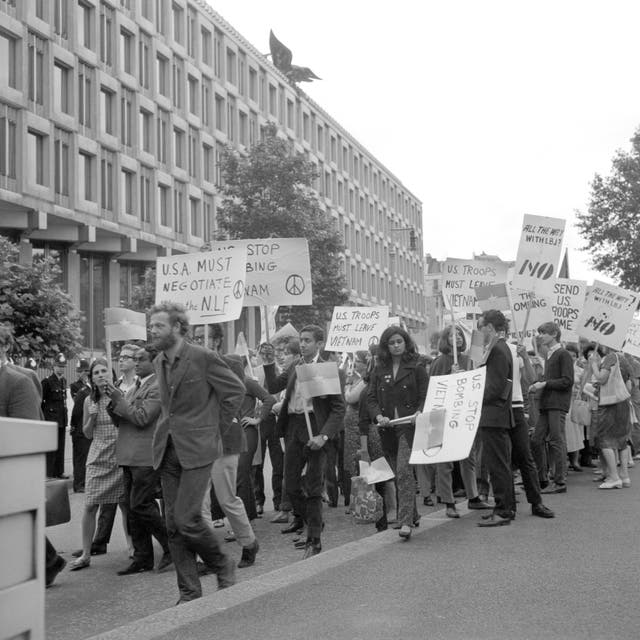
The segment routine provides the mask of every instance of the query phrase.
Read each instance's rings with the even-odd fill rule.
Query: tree
[[[301,154],[291,152],[288,141],[279,137],[276,126],[271,124],[264,127],[262,140],[254,146],[245,158],[228,147],[222,156],[223,198],[218,211],[218,224],[222,237],[233,239],[243,239],[273,237],[306,237],[309,243],[313,297],[313,305],[280,309],[281,313],[298,328],[309,322],[322,324],[331,319],[333,307],[344,304],[348,299],[342,266],[343,242],[329,215],[321,209],[317,195],[313,189],[313,182],[317,176],[316,167]]]
[[[61,353],[69,357],[77,355],[82,348],[81,315],[71,298],[61,287],[59,283],[61,272],[55,261],[50,258],[36,256],[31,264],[22,264],[18,263],[19,251],[18,246],[0,235],[0,321],[12,323],[14,330],[14,335],[19,356],[40,359],[52,358]]]
[[[620,282],[622,286],[638,291],[640,287],[640,128],[631,139],[631,150],[627,152],[622,150],[617,151],[612,161],[611,175],[604,177],[596,173],[591,186],[590,202],[587,213],[577,212],[578,227],[587,244],[586,248],[591,254],[593,266]]]
[[[145,270],[141,283],[133,288],[132,294],[131,309],[140,312],[145,312],[152,307],[155,303],[156,269],[155,265],[149,265]]]

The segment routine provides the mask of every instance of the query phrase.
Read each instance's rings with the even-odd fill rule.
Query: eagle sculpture
[[[292,64],[292,51],[277,39],[271,29],[269,41],[271,58],[275,67],[285,75],[291,83],[307,82],[311,82],[316,79],[321,80],[309,67],[303,67]]]

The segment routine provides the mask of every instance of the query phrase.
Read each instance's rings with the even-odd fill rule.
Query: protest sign
[[[587,294],[582,311],[575,324],[578,335],[584,338],[601,344],[616,350],[621,349],[640,299],[637,293],[596,280]]]
[[[418,415],[410,460],[410,464],[429,464],[461,460],[469,456],[478,426],[481,413],[486,374],[486,367],[443,376],[433,376],[430,381],[423,413]],[[444,409],[443,425],[439,428],[439,419]]]
[[[514,271],[512,286],[516,289],[535,292],[550,293],[550,285],[553,281],[561,254],[565,225],[566,221],[562,219],[530,215],[525,215]]]
[[[309,398],[342,393],[339,376],[338,365],[334,360],[327,362],[321,362],[297,365],[296,369],[297,381],[299,384],[300,391],[304,397]]]
[[[343,351],[352,352],[368,349],[370,345],[377,344],[380,336],[388,324],[388,307],[383,306],[379,307],[335,307],[324,350],[331,351]]]
[[[459,312],[472,313],[482,313],[477,301],[475,288],[507,282],[507,264],[499,261],[475,259],[471,260],[447,258],[443,266],[442,281],[442,291],[447,307]]]
[[[311,274],[308,243],[307,238],[268,238],[233,240],[210,243],[212,250],[227,247],[246,247],[246,270],[244,306],[260,306],[269,305],[296,306],[312,304],[312,295]]]
[[[622,351],[638,358],[640,358],[640,318],[635,318],[631,321],[622,349]]]
[[[481,312],[489,311],[493,309],[498,310],[509,310],[510,304],[506,283],[497,284],[475,287],[475,292],[477,300],[477,304]]]
[[[211,252],[188,254],[157,258],[156,269],[156,304],[165,301],[183,304],[186,308],[191,324],[207,324],[223,322],[240,318],[244,294],[244,278],[246,266],[246,247],[226,247]]]

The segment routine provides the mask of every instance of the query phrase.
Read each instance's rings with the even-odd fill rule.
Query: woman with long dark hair
[[[409,334],[399,326],[394,325],[384,330],[379,340],[377,364],[371,375],[367,398],[368,411],[372,421],[378,424],[382,447],[395,473],[398,492],[398,520],[401,526],[399,534],[402,539],[408,540],[419,519],[415,502],[415,480],[409,461],[415,430],[415,415],[422,410],[426,396],[428,383],[428,375],[425,368],[419,364],[416,346]],[[398,418],[409,418],[405,423],[391,426],[390,421]]]

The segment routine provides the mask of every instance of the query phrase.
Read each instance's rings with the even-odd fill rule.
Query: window
[[[29,130],[27,138],[28,165],[29,171],[30,183],[33,184],[47,186],[46,165],[46,136],[36,131]]]
[[[176,4],[172,4],[173,26],[173,37],[175,41],[180,44],[184,44],[184,13],[183,8]]]
[[[218,29],[214,29],[214,72],[216,76],[222,80],[223,70],[222,48],[224,35]]]
[[[110,135],[114,135],[114,129],[115,115],[114,111],[115,105],[115,94],[105,87],[101,87],[100,94],[100,127],[102,132]]]
[[[266,109],[267,92],[266,91],[266,74],[264,70],[260,68],[259,81],[259,106],[263,113]]]
[[[228,48],[226,50],[226,64],[227,74],[226,78],[228,82],[235,85],[236,83],[236,53],[232,49]]]
[[[65,39],[68,38],[68,0],[54,0],[53,5],[54,17],[53,15],[54,30],[55,34],[60,36]]]
[[[255,102],[257,102],[258,97],[257,96],[257,72],[255,68],[249,67],[249,98]]]
[[[36,17],[40,19],[40,20],[44,20],[46,19],[45,10],[45,0],[36,0],[35,5],[35,9]]]
[[[28,42],[28,62],[29,92],[29,100],[42,105],[44,94],[44,71],[45,41],[41,38],[32,33],[29,33]]]
[[[208,66],[212,66],[212,35],[210,31],[203,26],[201,29],[201,56],[202,62],[208,65]]]
[[[323,126],[320,123],[317,127],[317,150],[322,153],[323,152],[324,132]]]
[[[79,152],[79,169],[80,191],[84,200],[95,202],[95,188],[94,184],[95,180],[95,156],[83,151]]]
[[[287,99],[286,104],[286,124],[289,129],[293,129],[294,125],[294,106],[293,101]]]
[[[200,201],[194,198],[189,198],[190,218],[190,235],[198,237],[202,237],[202,229],[200,211]]]
[[[167,14],[166,12],[167,0],[155,0],[155,6],[156,28],[159,33],[166,35],[167,31]]]
[[[214,179],[215,185],[219,187],[223,186],[222,173],[222,153],[218,144],[216,144],[215,150]]]
[[[158,184],[158,203],[160,215],[160,224],[168,228],[170,222],[169,219],[169,210],[170,206],[169,199],[169,187],[162,184]]]
[[[78,106],[79,122],[86,127],[92,127],[91,111],[92,83],[93,69],[84,64],[80,63],[79,67],[78,84]]]
[[[151,222],[151,211],[152,205],[151,198],[152,188],[153,170],[143,166],[142,165],[140,173],[140,215],[142,222]]]
[[[189,146],[188,153],[188,167],[189,175],[194,178],[197,178],[197,164],[198,154],[197,152],[199,147],[198,140],[198,133],[196,129],[192,127],[189,127],[189,138],[188,142]]]
[[[156,145],[157,143],[156,155],[159,162],[166,164],[168,159],[169,147],[169,142],[168,138],[169,130],[169,113],[162,109],[158,109],[157,124],[157,134]]]
[[[213,152],[213,148],[209,145],[203,143],[203,179],[209,182],[213,182],[214,178],[214,169]]]
[[[258,138],[258,114],[252,111],[250,114],[249,123],[249,146],[253,146],[257,142]]]
[[[92,14],[93,8],[91,5],[85,4],[81,1],[78,2],[79,9],[77,22],[78,36],[78,43],[86,48],[91,49],[92,45]]]
[[[121,211],[131,216],[135,215],[134,203],[135,201],[135,174],[129,170],[125,169],[122,169],[121,174]]]
[[[216,129],[224,133],[225,106],[225,102],[224,98],[217,94],[215,96],[215,109]]]
[[[70,114],[72,112],[71,97],[71,69],[62,63],[56,60],[54,64],[54,109],[59,112]]]
[[[139,81],[142,87],[146,89],[150,89],[151,59],[151,53],[152,49],[150,36],[144,32],[140,32],[139,38]]]
[[[182,60],[176,56],[173,58],[173,105],[177,108],[183,108],[183,91],[184,69],[184,64]]]
[[[142,150],[148,153],[152,153],[152,114],[142,108],[139,113],[139,145]]]
[[[173,132],[174,134],[173,144],[174,146],[174,165],[181,168],[185,168],[185,159],[184,155],[185,135],[184,131],[174,128]]]
[[[140,0],[141,8],[141,13],[142,17],[148,20],[152,20],[152,4],[153,0]]]
[[[238,88],[240,95],[245,96],[246,94],[246,54],[240,50],[238,53]]]
[[[198,79],[188,74],[188,91],[189,105],[188,103],[189,112],[195,115],[198,113],[197,109],[199,100],[198,89]]]
[[[227,134],[230,141],[234,142],[236,138],[235,134],[236,114],[236,102],[234,97],[229,96],[227,100]]]
[[[156,60],[157,79],[157,89],[160,94],[166,97],[170,97],[169,70],[169,60],[158,53]]]
[[[214,203],[213,196],[208,194],[204,194],[202,203],[203,233],[202,237],[206,240],[210,239],[212,237],[212,233],[215,226],[214,217]]]
[[[17,120],[17,110],[0,103],[0,176],[16,179],[16,159],[17,147],[16,142]]]
[[[100,61],[109,66],[113,65],[113,42],[115,34],[115,13],[113,8],[101,2],[100,9]]]
[[[134,101],[134,95],[132,91],[127,89],[122,88],[121,105],[121,140],[122,144],[128,147],[132,146],[133,135]]]
[[[201,92],[202,96],[201,107],[201,117],[203,126],[210,127],[212,120],[212,106],[211,102],[212,88],[212,82],[210,79],[203,77],[202,80]]]
[[[239,122],[238,126],[239,134],[239,143],[242,145],[247,146],[248,140],[248,118],[246,113],[239,111]]]
[[[194,59],[196,58],[196,49],[197,27],[197,12],[190,6],[188,10],[187,29],[187,51],[189,56]]]
[[[274,116],[278,115],[277,114],[277,88],[273,85],[269,83],[269,113]]]
[[[0,31],[0,85],[17,88],[16,79],[16,40]]]
[[[115,184],[115,153],[103,149],[101,163],[101,206],[103,210],[113,211]]]
[[[183,233],[184,229],[185,206],[186,190],[186,184],[175,180],[174,191],[174,223],[173,228],[176,233]]]
[[[121,29],[120,34],[120,55],[122,71],[133,76],[134,72],[134,41],[135,43],[134,35],[124,29]]]

